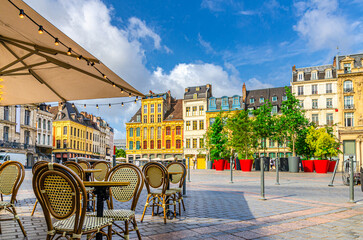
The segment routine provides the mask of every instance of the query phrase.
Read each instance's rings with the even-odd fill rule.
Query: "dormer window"
[[[332,78],[332,70],[331,69],[327,69],[325,72],[325,78],[328,79]]]
[[[138,115],[136,117],[136,122],[141,122],[141,117],[142,116]]]
[[[200,91],[200,87],[196,87],[196,91]]]
[[[233,105],[238,105],[239,103],[239,97],[237,96],[233,98]]]
[[[216,110],[216,99],[214,98],[210,98],[209,101],[209,109],[212,110]]]
[[[285,94],[283,97],[282,95],[282,100],[285,101],[287,100],[287,96]]]
[[[298,75],[298,81],[303,81],[304,79],[304,73],[303,72],[299,72]]]
[[[277,100],[277,96],[273,96],[272,98],[272,102],[276,102]]]
[[[194,93],[193,95],[193,99],[197,99],[198,96],[197,93]]]
[[[148,113],[147,112],[147,105],[144,105],[144,114]]]
[[[254,98],[250,98],[250,104],[252,104],[256,101],[255,100]]]
[[[222,107],[221,105],[222,109],[223,110],[229,109],[228,101],[228,97],[222,97]]]
[[[262,97],[260,97],[259,100],[260,103],[264,103],[264,98]]]
[[[318,72],[317,71],[313,71],[312,73],[311,71],[311,80],[317,80],[318,78]]]
[[[345,65],[344,63],[344,73],[351,73],[351,64],[350,63],[346,63]]]

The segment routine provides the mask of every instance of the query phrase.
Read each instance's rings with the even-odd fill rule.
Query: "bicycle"
[[[350,159],[345,159],[343,163],[344,163],[343,167],[342,176],[342,180],[344,185],[349,186],[350,184],[350,174],[351,168],[350,163]],[[353,184],[357,186],[360,181],[360,173],[358,173],[354,172]]]

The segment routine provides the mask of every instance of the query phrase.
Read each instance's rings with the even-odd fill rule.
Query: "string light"
[[[73,102],[72,104],[72,108],[75,108],[75,104]]]
[[[113,87],[116,87],[115,83],[113,83]]]
[[[109,104],[109,108],[111,108],[111,104]]]
[[[72,49],[70,48],[68,48],[67,55],[71,55]]]
[[[104,74],[101,75],[106,79],[108,77]]]
[[[23,19],[24,17],[24,10],[22,9],[20,9],[19,18]]]
[[[138,96],[136,96],[136,100],[138,100]]]
[[[77,60],[78,60],[82,59],[82,55],[78,55],[80,56],[77,56]]]
[[[86,108],[86,104],[84,104],[84,108]]]
[[[44,30],[42,26],[40,24],[38,31],[39,34],[43,34]]]
[[[135,105],[137,102],[136,98],[134,101]]]
[[[59,42],[58,38],[55,38],[55,45],[58,46],[59,44]]]
[[[131,97],[131,93],[129,93],[129,97]]]
[[[121,93],[124,93],[124,89],[122,87],[121,89]]]
[[[123,101],[121,105],[123,108],[124,104]]]
[[[96,106],[97,110],[99,108],[97,103]]]

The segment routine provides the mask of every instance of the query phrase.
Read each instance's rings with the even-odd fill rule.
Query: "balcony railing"
[[[354,109],[354,104],[345,104],[344,107],[344,109]]]
[[[33,145],[20,143],[16,142],[12,142],[0,140],[0,146],[1,148],[5,148],[21,150],[26,150],[35,151],[35,146]]]
[[[328,104],[326,107],[327,108],[333,108],[333,105]]]
[[[312,108],[313,109],[317,109],[319,107],[317,105],[313,105]]]
[[[348,93],[353,92],[353,88],[345,88],[343,89],[344,93]]]

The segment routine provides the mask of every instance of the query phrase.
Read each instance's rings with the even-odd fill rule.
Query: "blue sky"
[[[185,87],[209,83],[213,84],[213,93],[216,97],[241,93],[242,83],[246,83],[248,89],[285,86],[289,84],[292,66],[302,67],[326,64],[331,64],[338,45],[340,54],[363,53],[363,16],[362,12],[363,0],[340,1],[336,0],[282,1],[271,0],[261,1],[207,0],[164,1],[124,0],[25,0],[29,5],[102,61],[141,92],[146,93],[150,90],[157,92],[171,91],[174,96],[181,98]],[[103,109],[87,108],[87,111],[103,116],[115,129],[117,139],[125,136],[125,124],[136,111],[140,104],[130,104],[122,108],[109,110],[107,106]],[[99,103],[122,102],[122,98],[90,101]]]

